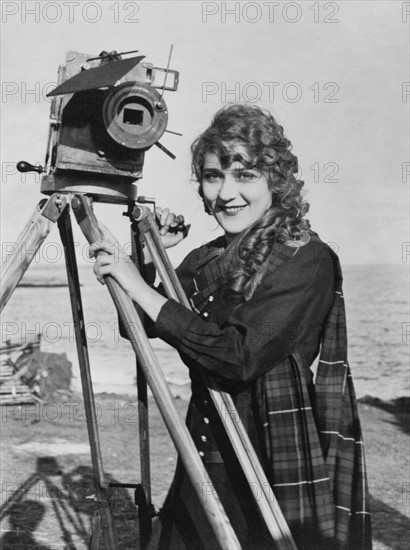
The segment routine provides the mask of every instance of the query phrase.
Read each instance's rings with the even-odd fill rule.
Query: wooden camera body
[[[67,53],[65,64],[59,67],[57,88],[47,95],[52,96],[49,137],[41,192],[48,195],[60,191],[84,192],[103,202],[125,203],[135,200],[137,191],[136,181],[142,178],[145,151],[158,142],[166,129],[168,118],[168,111],[162,96],[163,90],[177,91],[179,73],[156,67],[143,61],[144,56],[123,59],[115,52],[108,54],[104,52],[97,57],[72,51]]]

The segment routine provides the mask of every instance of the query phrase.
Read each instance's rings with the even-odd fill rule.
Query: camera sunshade
[[[146,56],[137,56],[125,60],[109,62],[97,67],[84,70],[65,81],[47,94],[47,97],[90,90],[105,87],[112,87],[126,74],[134,68]]]

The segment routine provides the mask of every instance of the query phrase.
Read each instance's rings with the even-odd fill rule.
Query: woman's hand
[[[188,234],[190,227],[190,225],[185,226],[183,215],[176,215],[167,208],[156,207],[155,212],[156,219],[158,224],[162,242],[165,248],[169,248],[181,242]]]
[[[146,283],[135,265],[106,227],[101,224],[99,225],[102,237],[101,241],[91,244],[89,250],[89,254],[91,258],[95,257],[94,273],[101,284],[105,284],[105,276],[112,276],[134,302],[139,304],[154,322],[156,321],[160,311],[167,299],[159,294]]]
[[[146,284],[137,268],[130,258],[120,246],[119,243],[110,239],[97,242],[90,245],[89,252],[90,258],[96,257],[96,261],[94,267],[94,272],[98,280],[101,284],[105,284],[105,278],[107,275],[112,276],[130,297],[134,300],[136,299],[135,292],[141,285]]]

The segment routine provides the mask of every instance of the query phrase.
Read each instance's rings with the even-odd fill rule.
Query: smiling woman
[[[214,216],[226,234],[191,252],[176,271],[192,306],[192,311],[164,295],[163,288],[154,289],[144,281],[131,261],[118,261],[109,242],[93,244],[92,252],[105,251],[108,255],[96,262],[95,270],[100,282],[107,274],[115,277],[132,299],[143,308],[151,320],[150,335],[159,337],[177,349],[192,378],[192,394],[187,419],[188,428],[243,550],[268,550],[275,546],[255,504],[259,488],[248,484],[232,448],[220,416],[209,397],[203,374],[210,385],[216,383],[230,393],[295,540],[298,550],[371,550],[369,501],[363,447],[353,385],[347,360],[347,347],[341,271],[337,256],[311,229],[305,217],[308,207],[301,194],[303,183],[295,177],[299,166],[281,127],[270,114],[250,105],[233,105],[218,111],[210,127],[192,144],[193,168],[206,211]],[[163,550],[217,550],[219,546],[182,464],[178,462],[176,474],[160,516],[162,531],[158,541],[150,546]],[[164,209],[160,215],[161,233],[165,246],[172,246],[183,238],[177,227],[182,219]],[[315,381],[310,368],[318,357],[319,364]],[[204,487],[203,500],[207,498],[208,487]]]
[[[272,204],[272,195],[269,189],[267,175],[255,169],[246,170],[240,161],[233,162],[225,171],[221,167],[218,155],[214,153],[209,153],[205,156],[201,188],[205,203],[227,235],[233,236],[240,233],[249,227],[263,216]],[[242,145],[233,145],[231,155],[244,157],[246,153]]]
[[[237,244],[240,250],[238,272],[232,276],[232,288],[247,298],[251,297],[267,265],[266,259],[273,242],[299,244],[303,243],[310,238],[306,230],[310,227],[309,222],[303,218],[310,206],[303,199],[301,192],[304,182],[294,177],[298,170],[298,161],[291,151],[291,144],[284,134],[283,129],[272,116],[256,107],[232,104],[228,109],[223,109],[216,115],[212,124],[192,145],[193,170],[200,185],[199,192],[204,201],[205,211],[214,215],[229,241],[238,234]],[[259,273],[256,278],[245,274],[244,269],[248,275]]]

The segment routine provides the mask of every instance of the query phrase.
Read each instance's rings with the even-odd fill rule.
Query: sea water
[[[404,265],[351,265],[344,267],[344,291],[348,322],[349,360],[358,396],[370,395],[384,399],[391,399],[409,394],[408,343],[410,339],[410,327],[408,316],[408,267]],[[95,280],[91,264],[80,267],[81,288],[93,383],[95,393],[106,392],[136,395],[135,374],[136,370],[134,353],[129,343],[121,337],[115,308],[106,289]],[[41,351],[56,353],[66,353],[73,366],[73,389],[79,391],[81,387],[68,288],[59,286],[18,286],[2,314],[2,345],[8,340],[30,340],[35,333],[41,333]],[[174,394],[185,398],[189,393],[189,376],[176,351],[156,338],[152,343],[166,378]],[[64,266],[46,265],[33,265],[23,278],[23,283],[48,284],[66,282]]]

